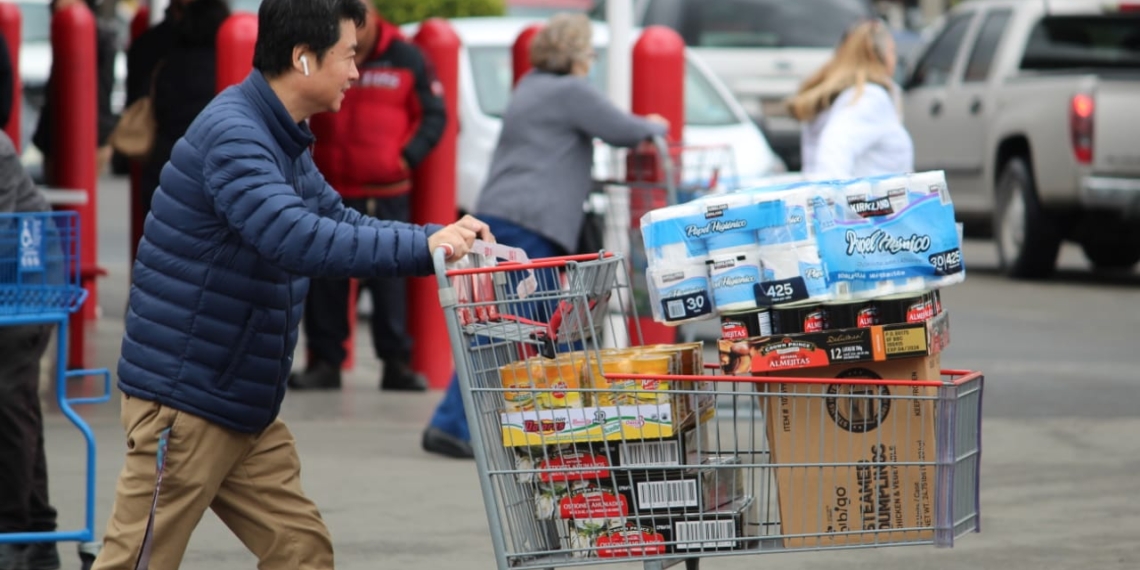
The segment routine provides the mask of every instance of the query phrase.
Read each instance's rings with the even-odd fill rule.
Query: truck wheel
[[[1113,270],[1129,269],[1140,261],[1140,246],[1131,246],[1123,244],[1118,244],[1106,247],[1105,244],[1094,244],[1088,243],[1081,246],[1086,257],[1096,269]]]
[[[1048,277],[1054,270],[1062,239],[1054,223],[1043,210],[1037,200],[1035,185],[1031,171],[1023,157],[1014,157],[1005,164],[998,182],[996,205],[993,218],[994,235],[1002,271],[1010,277],[1029,279]]]

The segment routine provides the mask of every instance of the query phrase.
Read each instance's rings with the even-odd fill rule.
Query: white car
[[[539,19],[486,17],[448,20],[464,45],[460,56],[458,162],[458,207],[466,212],[472,212],[486,177],[501,128],[501,117],[507,106],[512,86],[511,48],[519,33],[529,25],[543,22]],[[784,172],[784,165],[771,148],[761,132],[722,83],[690,52],[686,51],[685,98],[686,125],[683,131],[684,146],[727,148],[731,150],[731,161],[721,173],[720,184],[726,188],[746,186],[761,178]],[[606,24],[594,23],[593,38],[598,59],[589,80],[604,92],[606,77],[606,47],[610,43]],[[401,28],[408,38],[414,37],[419,25],[410,23]],[[603,164],[608,158],[608,154],[601,146],[595,160]],[[633,41],[639,37],[640,30],[634,30]]]

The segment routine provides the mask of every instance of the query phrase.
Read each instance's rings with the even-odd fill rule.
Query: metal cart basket
[[[979,480],[983,376],[979,373],[950,370],[934,381],[712,375],[702,343],[641,346],[638,331],[627,328],[633,308],[621,306],[631,283],[623,257],[614,253],[519,261],[487,247],[463,268],[445,267],[443,250],[435,252],[436,271],[467,416],[498,569],[547,568],[639,561],[649,570],[681,563],[696,569],[700,558],[777,552],[912,545],[952,546],[958,536],[979,530]]]

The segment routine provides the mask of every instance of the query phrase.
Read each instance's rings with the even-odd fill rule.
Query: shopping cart
[[[980,373],[948,370],[936,381],[837,379],[714,375],[701,344],[640,346],[638,331],[625,328],[627,319],[611,317],[631,283],[621,254],[607,253],[526,261],[481,258],[462,270],[447,267],[442,250],[435,252],[434,261],[458,374],[498,568],[550,568],[643,560],[646,569],[660,569],[684,562],[687,568],[698,568],[700,558],[761,553],[913,545],[952,546],[959,535],[980,530],[979,479],[983,377]],[[723,364],[735,367],[731,351]],[[634,309],[618,306],[619,316]]]
[[[13,326],[43,324],[55,326],[55,391],[60,410],[81,431],[86,443],[86,492],[84,525],[82,529],[51,532],[29,532],[0,534],[0,543],[78,542],[82,569],[90,568],[100,547],[94,540],[95,461],[96,448],[92,431],[75,410],[76,406],[108,402],[110,395],[110,373],[107,369],[68,370],[66,361],[69,317],[83,306],[87,295],[80,282],[80,231],[78,214],[72,212],[0,214],[0,326]],[[102,376],[102,396],[67,397],[69,380],[89,376]]]

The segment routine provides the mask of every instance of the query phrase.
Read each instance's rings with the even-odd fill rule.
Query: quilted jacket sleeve
[[[269,262],[291,273],[313,277],[363,277],[430,275],[433,270],[425,229],[407,224],[360,223],[360,214],[340,212],[340,219],[318,215],[308,210],[291,185],[284,179],[271,151],[259,141],[253,127],[231,126],[224,137],[209,149],[203,165],[216,212],[241,238]]]

